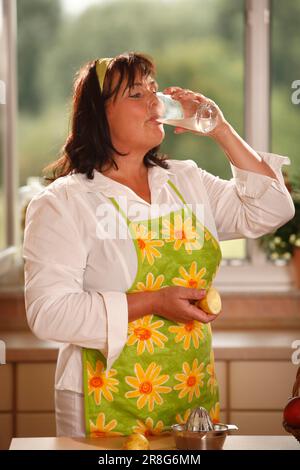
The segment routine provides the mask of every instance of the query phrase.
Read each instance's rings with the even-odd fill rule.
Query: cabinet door
[[[281,410],[284,406],[290,396],[295,379],[297,367],[290,362],[286,361],[237,361],[231,363],[230,370],[230,407],[232,411],[239,410]]]
[[[11,411],[13,406],[12,402],[13,392],[13,383],[12,364],[5,364],[0,367],[0,411]]]
[[[54,411],[54,389],[55,363],[33,363],[23,364],[21,363],[17,365],[17,411],[48,411],[46,412]]]
[[[13,428],[13,424],[12,414],[10,413],[0,413],[0,450],[7,450],[9,447],[12,438]]]
[[[55,415],[54,413],[17,413],[17,437],[56,437]]]
[[[234,423],[238,426],[240,435],[288,435],[282,426],[282,412],[263,411],[257,412],[252,411],[250,412],[237,411],[230,413],[230,423]]]

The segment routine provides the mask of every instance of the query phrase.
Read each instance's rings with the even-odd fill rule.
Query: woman
[[[80,70],[74,86],[72,129],[63,150],[63,155],[53,166],[53,182],[31,201],[27,211],[24,245],[26,306],[29,325],[39,338],[61,342],[56,375],[56,407],[57,435],[92,436],[127,434],[134,432],[159,433],[172,423],[185,421],[193,407],[205,406],[213,419],[218,421],[220,408],[211,342],[210,322],[215,318],[196,307],[195,301],[204,297],[219,267],[221,255],[218,239],[255,238],[275,229],[294,216],[294,206],[282,178],[281,165],[290,162],[287,158],[265,153],[258,155],[235,131],[218,108],[217,125],[208,135],[216,141],[232,164],[234,178],[229,181],[222,180],[197,167],[193,160],[178,161],[159,156],[158,149],[164,137],[164,126],[157,121],[159,106],[154,66],[148,57],[135,53],[126,53],[111,59],[101,59],[89,63]],[[193,100],[206,101],[204,95],[172,86],[165,91],[186,106]],[[177,133],[186,131],[177,127]]]

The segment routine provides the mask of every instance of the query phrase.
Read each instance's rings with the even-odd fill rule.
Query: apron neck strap
[[[178,189],[171,180],[168,180],[167,182],[169,185],[174,191],[182,202],[186,205],[186,202],[182,195],[179,191]]]
[[[115,199],[116,198],[110,197],[112,198],[109,198],[115,207],[117,211],[118,212],[123,216],[129,226],[131,223],[124,211],[122,210],[120,206]],[[168,180],[167,182],[172,189],[176,194],[181,201],[182,201],[185,206],[186,204],[186,202],[182,195],[172,181]]]

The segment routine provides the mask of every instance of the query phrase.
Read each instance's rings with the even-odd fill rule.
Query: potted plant
[[[284,174],[286,186],[290,193],[295,206],[295,217],[289,221],[284,225],[275,231],[260,238],[260,244],[265,251],[269,260],[277,264],[285,264],[291,260],[294,266],[295,277],[295,281],[297,288],[300,288],[300,178],[294,178],[289,181],[286,173]]]

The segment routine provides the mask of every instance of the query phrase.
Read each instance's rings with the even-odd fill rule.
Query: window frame
[[[17,143],[16,134],[17,112],[17,70],[16,66],[17,46],[17,31],[16,0],[2,0],[3,22],[4,82],[5,98],[4,103],[5,109],[4,140],[3,157],[4,193],[5,235],[6,245],[4,249],[0,251],[0,276],[9,271],[13,266],[20,242],[20,233],[17,214],[18,206],[17,196],[18,180],[18,173],[16,153],[16,147]]]
[[[244,54],[245,58],[245,78],[244,82],[245,98],[244,118],[245,124],[245,140],[257,151],[270,152],[271,101],[270,70],[271,40],[270,35],[271,0],[245,0],[244,8],[245,42]],[[245,260],[225,260],[222,267],[216,278],[216,285],[222,291],[240,292],[245,291],[265,292],[276,291],[286,292],[293,288],[293,278],[291,264],[276,265],[267,259],[266,255],[260,248],[257,240],[246,240],[247,256]]]
[[[244,84],[245,106],[244,110],[245,132],[245,139],[255,150],[268,152],[270,147],[270,128],[271,124],[270,101],[270,56],[271,52],[270,33],[270,20],[271,0],[244,0],[244,14],[245,38],[244,55],[245,59],[244,74]],[[16,148],[17,90],[16,41],[17,36],[16,17],[16,0],[2,0],[4,9],[4,21],[7,25],[6,31],[7,57],[7,74],[6,78],[7,88],[7,140],[4,155],[5,180],[6,222],[7,249],[0,252],[0,275],[11,268],[13,258],[20,255],[20,231],[17,214],[17,198],[18,178]],[[216,278],[216,284],[221,291],[289,291],[292,287],[292,275],[290,265],[277,266],[267,260],[266,256],[259,247],[256,240],[246,240],[247,256],[245,260],[224,260],[222,268]]]

